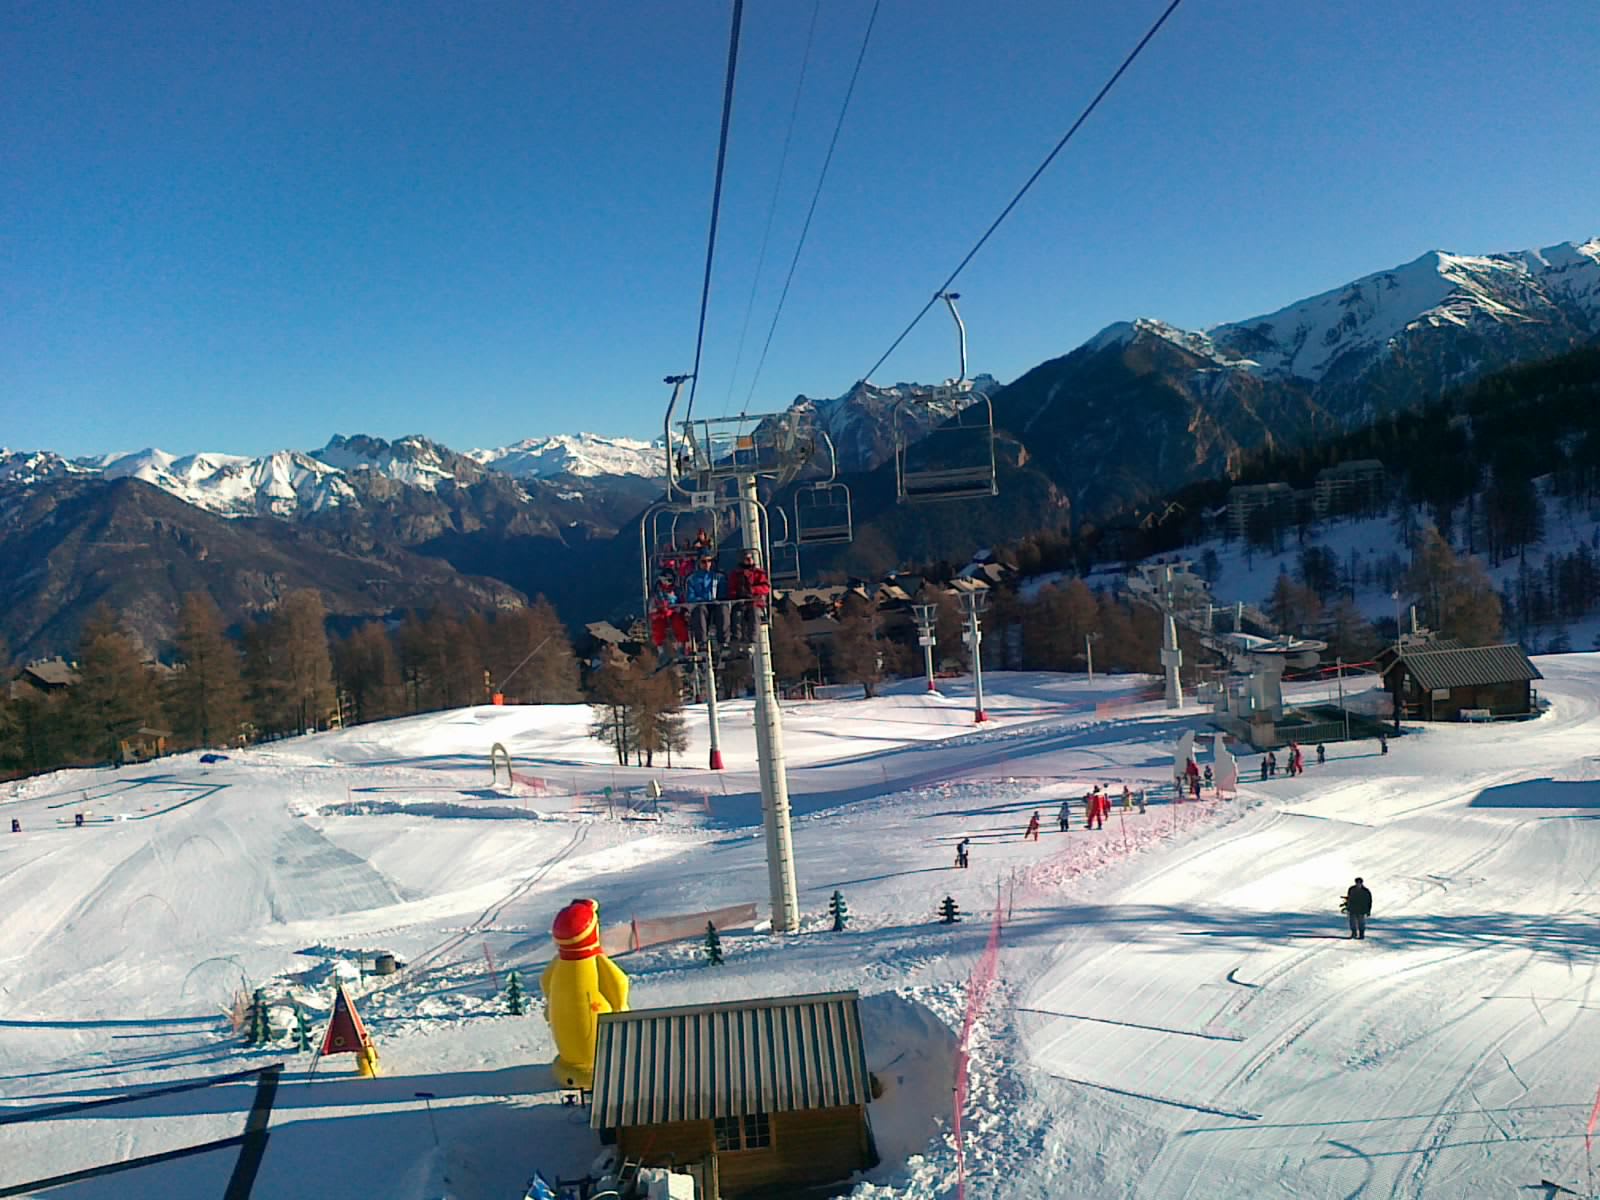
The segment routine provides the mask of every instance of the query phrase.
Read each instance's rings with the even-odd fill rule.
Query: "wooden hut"
[[[1386,648],[1378,657],[1379,669],[1399,716],[1428,721],[1450,721],[1526,715],[1534,712],[1532,681],[1543,677],[1518,644],[1469,647],[1446,639]]]
[[[602,1014],[599,1019],[590,1125],[615,1139],[623,1156],[652,1166],[695,1167],[703,1196],[736,1198],[749,1194],[776,1195],[782,1187],[800,1188],[839,1181],[877,1162],[866,1107],[871,1098],[856,991]]]

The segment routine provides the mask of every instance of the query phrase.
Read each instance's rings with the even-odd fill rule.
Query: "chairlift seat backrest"
[[[853,540],[853,529],[849,488],[841,483],[814,483],[802,487],[795,493],[796,542],[801,545],[838,544],[847,543]]]

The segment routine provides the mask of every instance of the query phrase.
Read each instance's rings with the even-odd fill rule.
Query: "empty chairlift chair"
[[[992,497],[998,493],[992,406],[986,394],[964,390],[954,394],[942,389],[930,400],[904,399],[895,408],[897,491],[900,502],[925,502]],[[950,398],[964,405],[944,422],[918,437],[921,416],[915,408]]]
[[[853,540],[850,491],[845,484],[832,482],[820,482],[800,486],[795,495],[795,540],[798,545],[818,545],[847,543]]]

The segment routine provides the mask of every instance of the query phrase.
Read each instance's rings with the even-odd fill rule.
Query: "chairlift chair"
[[[960,351],[959,376],[928,394],[903,398],[894,406],[894,426],[897,496],[900,502],[927,502],[992,497],[998,493],[993,412],[988,396],[975,390],[967,376],[966,328],[955,305],[959,293],[945,292],[937,297],[945,301],[958,331]],[[912,418],[916,405],[926,409],[939,402],[952,404],[955,415],[919,436]]]
[[[767,565],[770,582],[774,587],[798,585],[801,581],[801,573],[799,545],[792,539],[787,511],[778,505],[772,510],[778,514],[781,522],[781,535],[771,538],[768,549],[768,561]]]
[[[802,485],[795,492],[795,540],[798,545],[820,545],[850,543],[853,539],[850,491],[846,484],[835,482],[816,482]]]

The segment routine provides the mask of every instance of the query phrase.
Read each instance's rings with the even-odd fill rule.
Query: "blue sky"
[[[555,432],[658,433],[666,373],[688,369],[692,356],[730,7],[728,3],[155,3],[4,3],[0,17],[0,444],[81,454],[156,445],[177,452],[319,447],[332,433],[426,434],[460,449]],[[1599,234],[1600,23],[1592,0],[1530,5],[1189,0],[960,281],[974,367],[1010,379],[1115,321],[1146,314],[1191,327],[1244,318],[1436,248],[1479,254]],[[954,0],[884,0],[861,79],[752,411],[846,390],[889,344],[1164,6],[1159,0],[1025,0],[992,6]],[[811,0],[748,0],[699,406],[707,414],[741,408],[871,6],[825,0],[741,367],[732,372],[811,14]],[[874,379],[941,379],[955,370],[953,332],[936,310]]]

